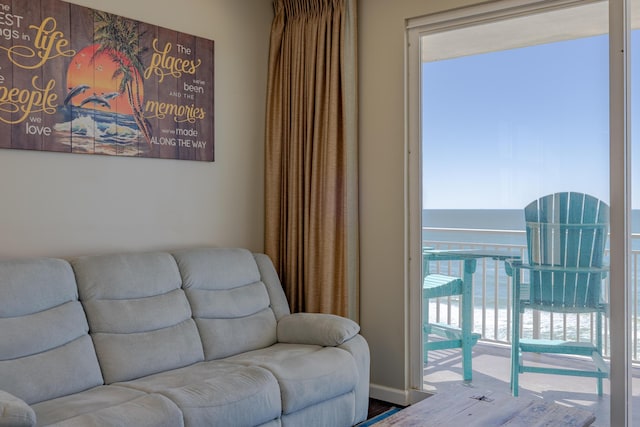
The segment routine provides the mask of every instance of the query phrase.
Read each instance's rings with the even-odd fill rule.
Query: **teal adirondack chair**
[[[608,367],[602,357],[602,319],[608,308],[603,299],[603,282],[608,270],[603,261],[609,226],[609,206],[590,195],[572,192],[564,192],[545,196],[529,204],[525,209],[528,263],[512,260],[506,263],[507,274],[513,278],[513,307],[511,371],[511,389],[514,396],[518,395],[519,373],[531,372],[590,377],[597,378],[597,393],[601,397],[603,378],[608,377]],[[595,318],[595,343],[590,342],[521,338],[521,315],[526,309],[562,313],[592,313]],[[550,368],[526,365],[521,355],[525,352],[581,355],[591,357],[594,363],[592,370]],[[523,271],[528,271],[529,283],[522,283]]]
[[[471,291],[472,275],[475,271],[477,259],[460,257],[455,255],[433,256],[423,250],[423,347],[424,363],[428,363],[428,352],[434,350],[462,348],[463,381],[472,381],[472,348],[482,335],[472,332],[472,318]],[[461,326],[457,327],[443,323],[430,323],[429,318],[429,300],[433,298],[447,297],[450,296],[460,296],[462,301]],[[466,287],[461,278],[438,274],[429,274],[429,259],[455,259],[464,261],[464,280],[468,282]],[[439,340],[431,340],[430,335],[440,336]]]

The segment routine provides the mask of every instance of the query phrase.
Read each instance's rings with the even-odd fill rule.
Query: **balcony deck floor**
[[[609,400],[610,384],[608,379],[604,379],[604,397],[598,398],[596,391],[596,379],[590,378],[532,373],[520,374],[520,396],[540,397],[560,404],[584,408],[595,413],[596,417],[595,427],[608,427],[610,404]],[[473,381],[467,386],[485,390],[508,393],[510,389],[510,347],[499,344],[480,342],[473,348]],[[426,391],[443,391],[462,382],[461,351],[454,349],[433,351],[429,352],[429,362],[424,370],[424,386]],[[559,356],[527,355],[526,359],[529,363],[554,366],[575,367],[581,363],[589,363],[579,359]],[[633,379],[633,426],[640,426],[640,368],[634,367],[632,371]]]

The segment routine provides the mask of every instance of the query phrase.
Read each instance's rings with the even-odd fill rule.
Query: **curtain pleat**
[[[274,0],[275,14],[271,31],[267,101],[265,169],[265,251],[273,260],[290,302],[292,311],[323,312],[358,318],[358,238],[356,66],[356,0]]]

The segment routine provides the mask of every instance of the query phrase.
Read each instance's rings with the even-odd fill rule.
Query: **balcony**
[[[476,272],[473,277],[473,331],[481,334],[483,339],[473,348],[473,381],[470,386],[482,389],[509,390],[511,336],[511,279],[507,276],[502,262],[487,258],[478,260]],[[573,406],[581,406],[595,412],[600,421],[595,425],[608,426],[609,412],[609,381],[605,380],[605,399],[597,398],[595,379],[536,374],[521,375],[521,395],[535,395]],[[526,240],[524,230],[497,230],[423,227],[423,245],[439,249],[461,249],[496,250],[511,253],[526,260]],[[584,341],[595,340],[595,320],[591,315],[534,313],[527,313],[522,321],[523,334],[530,337]],[[462,377],[461,352],[456,350],[443,350],[429,352],[429,361],[424,370],[424,386],[426,390],[433,388],[441,390],[450,384],[459,383]],[[630,293],[633,297],[632,306],[632,359],[635,365],[640,363],[640,347],[638,332],[640,324],[639,299],[640,250],[635,248],[632,252],[632,280]],[[442,322],[459,326],[460,306],[458,297],[445,297],[431,300],[429,310],[431,322]],[[463,261],[442,261],[429,263],[429,272],[462,277]],[[574,366],[584,362],[579,358],[541,356],[533,362],[561,367]],[[608,318],[604,319],[604,357],[610,356]],[[633,367],[633,390],[640,391],[640,368]],[[640,244],[640,234],[633,234],[634,244]],[[636,412],[634,425],[640,425],[640,414]],[[634,397],[634,405],[640,405],[640,397]]]

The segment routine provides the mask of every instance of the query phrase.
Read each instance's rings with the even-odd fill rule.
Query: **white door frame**
[[[610,426],[631,426],[631,350],[629,320],[630,309],[629,286],[631,276],[629,259],[630,247],[631,174],[629,100],[629,11],[630,0],[610,0],[609,5],[610,75],[610,193],[611,251],[610,300],[612,308],[610,317],[611,355]],[[479,22],[486,22],[507,16],[583,4],[594,3],[589,0],[504,0],[407,20],[405,62],[405,166],[407,171],[405,196],[406,222],[405,238],[406,244],[406,305],[408,309],[408,375],[411,389],[417,392],[423,390],[422,327],[421,323],[422,303],[421,287],[422,267],[422,207],[421,92],[421,37],[426,34]]]

